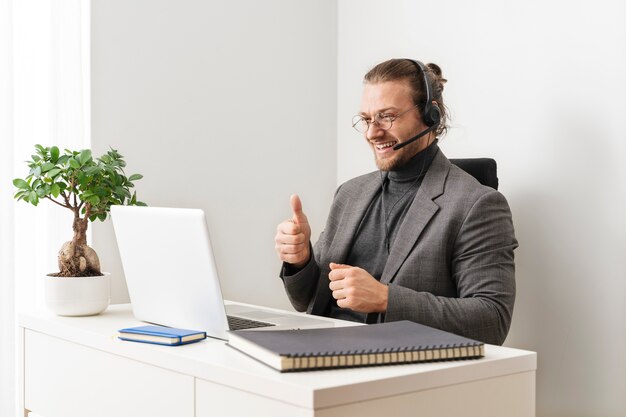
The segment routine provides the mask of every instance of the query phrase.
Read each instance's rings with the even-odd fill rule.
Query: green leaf
[[[50,178],[53,178],[57,176],[62,170],[59,168],[53,168],[47,173]]]
[[[28,198],[28,201],[32,204],[36,206],[38,205],[39,199],[39,198],[36,192],[34,191],[30,191]]]
[[[38,197],[42,198],[48,194],[49,192],[49,187],[48,190],[46,186],[42,186],[35,190],[37,194]]]
[[[41,176],[41,166],[37,166],[31,170],[31,172],[34,177],[37,177]]]
[[[80,168],[80,163],[74,158],[70,158],[69,160],[69,164],[72,168],[76,169]]]
[[[99,204],[100,203],[100,199],[98,196],[94,195],[93,195],[89,197],[85,200],[93,206],[95,206]]]
[[[98,186],[92,189],[91,194],[94,194],[99,196],[100,197],[104,197],[108,195],[109,193],[109,191],[101,187]]]
[[[60,156],[56,162],[57,165],[64,165],[69,160],[70,156],[68,155],[62,155],[64,156]]]
[[[92,153],[90,149],[86,149],[82,151],[81,152],[78,157],[79,161],[81,165],[84,165],[92,159]]]
[[[13,180],[13,185],[18,188],[24,190],[29,190],[30,188],[29,184],[24,180],[22,179],[17,178]]]
[[[116,186],[115,189],[115,193],[117,197],[123,200],[125,196],[129,198],[130,198],[130,193],[128,190],[121,186]]]
[[[56,164],[59,157],[60,152],[58,147],[54,146],[50,148],[50,160],[51,162]]]
[[[143,178],[143,175],[139,174],[133,174],[127,179],[130,181],[134,181],[139,180]]]
[[[119,154],[116,149],[110,148],[110,151],[107,152],[107,154],[114,158],[119,159],[117,158],[122,158],[122,155]]]
[[[39,197],[43,197],[45,194],[45,187],[41,186],[40,186],[36,188],[33,188],[33,191],[35,191]]]
[[[49,171],[54,168],[55,165],[53,163],[47,162],[49,163],[44,163],[41,167],[42,174],[43,173],[45,173]]]
[[[60,187],[58,183],[55,183],[51,185],[50,190],[51,193],[55,198],[59,196],[60,194]]]
[[[99,166],[95,165],[96,166],[92,166],[84,170],[87,175],[94,175],[99,172],[100,172],[101,168]]]
[[[85,187],[86,186],[89,179],[89,177],[83,173],[84,172],[79,171],[77,177],[76,176],[79,185],[81,185],[81,187]]]
[[[142,206],[146,207],[148,205],[144,202],[138,201],[136,203],[137,206]]]

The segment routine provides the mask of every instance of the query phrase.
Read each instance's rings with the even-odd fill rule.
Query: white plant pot
[[[99,314],[107,308],[110,302],[110,273],[105,272],[103,276],[89,277],[61,277],[45,276],[45,298],[47,307],[56,314],[62,316],[86,316]]]

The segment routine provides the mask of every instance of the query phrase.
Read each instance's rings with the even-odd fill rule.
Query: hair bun
[[[434,77],[434,80],[436,88],[441,90],[442,91],[444,87],[444,85],[447,81],[447,79],[443,78],[441,69],[437,64],[431,63],[427,63],[426,66]]]

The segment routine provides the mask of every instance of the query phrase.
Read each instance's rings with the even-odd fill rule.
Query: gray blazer
[[[472,177],[454,165],[439,151],[433,161],[408,211],[390,250],[390,254],[380,281],[389,285],[388,309],[382,316],[383,321],[409,320],[492,344],[502,344],[507,336],[511,321],[515,297],[514,250],[517,246],[509,205],[502,194],[491,188],[482,185]],[[376,171],[348,181],[337,190],[324,231],[315,245],[311,262],[295,274],[289,275],[285,265],[281,274],[289,299],[296,310],[322,315],[332,297],[329,285],[329,262],[344,263],[358,226],[370,202],[380,189],[380,174]]]

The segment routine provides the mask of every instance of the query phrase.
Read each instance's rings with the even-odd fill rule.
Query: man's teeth
[[[385,143],[379,144],[377,144],[376,147],[377,149],[382,150],[390,147],[395,145],[396,142],[394,141]]]

